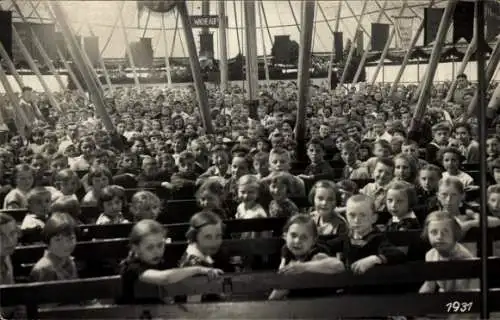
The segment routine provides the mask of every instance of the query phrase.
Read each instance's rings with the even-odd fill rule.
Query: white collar
[[[195,243],[192,243],[187,246],[186,252],[188,255],[192,255],[197,257],[210,264],[213,264],[214,262],[212,258],[212,257],[205,255],[201,252]]]
[[[412,218],[416,219],[417,218],[414,212],[412,211],[411,211],[405,215],[401,217],[399,217],[393,216],[391,221],[395,223],[397,223],[404,219],[408,219]]]

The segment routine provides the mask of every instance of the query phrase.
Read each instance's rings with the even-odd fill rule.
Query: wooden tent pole
[[[315,12],[315,1],[305,1],[301,19],[302,26],[301,30],[300,39],[298,67],[298,79],[297,83],[298,89],[298,104],[296,121],[295,134],[297,145],[297,155],[302,161],[305,157],[306,121],[306,107],[310,98],[309,91],[309,84],[310,74],[309,70],[311,65],[311,55],[312,37]]]
[[[110,34],[105,43],[102,49],[99,54],[102,57],[108,46],[110,42],[119,21],[119,16],[117,15],[113,24],[111,30]]]
[[[358,25],[361,31],[362,30],[369,38],[371,35],[364,27],[361,22],[362,21],[361,16],[362,18],[361,14],[359,17],[357,16],[349,3],[349,1],[344,1],[345,5],[352,15],[352,16]],[[345,30],[349,30],[348,28]]]
[[[177,3],[177,8],[183,27],[188,51],[188,55],[193,78],[199,105],[200,113],[206,134],[211,134],[214,132],[208,103],[208,97],[205,85],[203,81],[199,60],[192,29],[190,18],[188,14],[187,6],[185,1]]]
[[[78,79],[63,55],[59,47],[56,44],[56,48],[59,59],[61,60],[64,65],[64,66],[67,71],[70,78],[71,78],[75,85],[81,97],[85,97],[85,91],[82,86]]]
[[[145,26],[142,34],[142,38],[144,38],[147,32],[150,19],[151,15],[151,10],[148,10],[148,13]]]
[[[264,8],[263,1],[261,0],[259,0],[259,5],[263,16],[263,20],[265,24],[267,33],[270,40],[271,46],[274,44],[274,40],[271,34],[268,23],[266,12]]]
[[[84,56],[77,44],[75,36],[73,35],[70,27],[66,19],[65,15],[58,2],[56,1],[48,2],[47,0],[46,5],[53,10],[53,14],[60,26],[61,30],[75,63],[79,69],[89,90],[91,99],[107,131],[114,133],[116,132],[110,117],[106,110],[106,105],[101,92],[90,70],[90,66],[85,61]]]
[[[2,84],[9,99],[13,106],[13,119],[16,127],[19,133],[22,137],[26,139],[27,137],[26,130],[26,126],[30,123],[25,121],[21,118],[23,118],[22,114],[21,116],[22,108],[19,103],[19,99],[14,92],[7,78],[7,76],[3,68],[0,68],[0,81]]]
[[[32,71],[34,72],[38,79],[51,104],[55,107],[62,113],[64,111],[60,107],[58,102],[54,97],[51,90],[42,75],[38,67],[32,58],[14,26],[12,26],[12,33],[13,39],[20,49],[23,56],[26,60]],[[31,122],[35,120],[36,116],[32,112],[28,112],[27,115],[30,121]]]
[[[444,45],[447,32],[451,24],[454,12],[457,4],[459,0],[449,0],[441,20],[437,34],[435,44],[432,51],[429,64],[426,71],[422,85],[422,89],[419,96],[417,104],[410,126],[410,130],[414,130],[420,122],[425,113],[427,101],[429,97],[429,92],[438,65],[441,52]]]
[[[128,38],[127,31],[126,31],[123,17],[123,13],[120,7],[120,4],[117,4],[119,11],[119,22],[122,33],[126,47],[126,51],[128,58],[128,60],[133,72],[134,82],[137,89],[140,89],[141,87],[135,64],[134,59],[130,45]]]
[[[396,33],[396,27],[394,22],[392,20],[393,27],[385,44],[383,49],[379,60],[369,83],[373,86],[375,83],[379,73],[382,68],[383,65],[388,53],[393,39]],[[409,0],[404,0],[403,5],[398,13],[398,17],[404,13],[405,9],[407,6],[407,1]],[[413,47],[413,46],[407,50],[411,51]],[[435,0],[431,0],[432,3]]]
[[[337,31],[338,32],[339,27],[340,23],[341,12],[342,4],[342,0],[338,2],[338,6],[335,24],[335,32],[332,28],[320,3],[318,1],[318,8],[323,17],[323,18],[327,23],[328,28],[329,28],[331,33],[333,37]],[[327,83],[329,84],[331,83],[333,67],[333,63],[336,57],[335,56],[335,41],[333,41],[332,50],[329,57],[328,72],[328,78]]]
[[[258,100],[258,89],[259,91],[258,79],[257,47],[256,30],[255,0],[248,0],[244,2],[245,31],[246,59],[246,77],[248,85],[248,100]]]
[[[174,53],[175,43],[176,45],[176,39],[178,35],[178,29],[179,14],[177,10],[176,15],[176,19],[174,31],[173,37],[173,41],[171,46],[171,50],[169,56],[169,57],[173,57]]]
[[[421,19],[421,22],[414,35],[410,45],[410,49],[406,51],[403,61],[389,91],[389,97],[393,96],[401,79],[405,69],[410,59],[412,51],[416,46],[416,44],[425,26],[425,21]],[[435,2],[435,0],[431,0],[429,7],[431,9]],[[372,79],[373,84],[375,80]]]
[[[270,79],[269,73],[268,62],[266,51],[266,47],[264,33],[264,25],[262,12],[263,10],[262,1],[258,0],[259,2],[258,13],[259,11],[260,30],[262,43],[263,49],[264,64],[265,72],[265,78],[267,83],[269,83]]]
[[[289,7],[292,14],[292,16],[298,31],[299,31],[299,33],[301,32],[301,28],[294,11],[293,6],[290,0],[286,1],[288,2]]]
[[[166,72],[167,80],[168,87],[171,88],[172,86],[171,70],[170,65],[168,45],[166,34],[165,24],[164,19],[165,14],[162,14],[162,27],[161,31],[165,48],[165,53],[164,55]]]
[[[33,42],[45,63],[49,69],[49,70],[54,76],[62,92],[66,91],[66,86],[63,82],[60,76],[51,60],[43,46],[38,37],[22,12],[19,6],[16,1],[17,0],[12,0],[15,10],[18,14],[22,21],[24,25],[26,25],[30,32],[32,37]],[[28,2],[33,5],[31,1]]]
[[[220,85],[221,91],[227,90],[229,81],[228,65],[227,52],[227,28],[225,0],[219,0],[218,3],[219,25],[219,59],[220,81]]]
[[[466,67],[469,61],[477,47],[477,42],[475,38],[473,38],[471,42],[469,44],[467,48],[461,63],[458,70],[457,74],[461,74],[464,73]],[[450,102],[452,99],[458,83],[458,82],[455,76],[445,98],[445,102]]]
[[[488,84],[491,80],[494,74],[498,67],[500,60],[500,37],[499,37],[491,54],[486,68],[485,77],[485,83]],[[473,116],[476,111],[479,100],[479,94],[477,89],[468,107],[466,118]]]
[[[114,92],[110,76],[105,65],[103,57],[100,54],[98,57],[99,64],[102,69],[105,77],[106,84],[107,82],[108,90],[112,93],[110,94],[114,94]],[[88,28],[91,35],[91,36],[95,37],[95,33],[94,33],[92,28],[90,24],[88,24]]]
[[[341,87],[344,83],[347,75],[347,71],[348,67],[350,64],[354,54],[356,47],[355,42],[356,44],[357,38],[358,36],[362,36],[362,34],[358,31],[362,29],[362,21],[364,17],[366,10],[368,1],[364,0],[360,19],[357,19],[358,22],[356,30],[348,56],[344,66],[344,68],[339,84]],[[349,5],[347,1],[345,3],[347,7],[351,10],[352,10]],[[352,11],[352,12],[354,16],[354,12]]]
[[[365,64],[368,54],[371,49],[371,41],[368,41],[365,47],[364,51],[357,69],[354,77],[352,83],[357,83]],[[381,20],[384,15],[388,2],[387,0],[384,0],[384,2],[380,12],[376,20],[376,23],[380,23]]]
[[[16,69],[14,64],[10,58],[7,52],[3,46],[1,42],[0,43],[0,57],[7,63],[7,67],[19,86],[20,90],[24,87],[24,83],[21,76],[19,74]]]

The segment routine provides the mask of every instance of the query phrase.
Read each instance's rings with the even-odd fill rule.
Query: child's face
[[[320,187],[316,189],[314,197],[314,203],[315,211],[319,214],[324,217],[332,215],[335,208],[336,200],[335,194],[333,190],[329,188]]]
[[[10,256],[15,250],[17,246],[20,233],[15,221],[13,221],[6,224],[0,226],[0,256]]]
[[[163,258],[165,247],[165,240],[162,233],[154,233],[143,237],[138,245],[133,245],[132,247],[135,252],[140,260],[148,264],[155,265],[159,264]]]
[[[216,209],[221,208],[221,202],[220,197],[210,192],[206,191],[200,195],[199,201],[199,205],[203,208],[206,209]]]
[[[267,174],[269,171],[269,162],[264,159],[265,160],[254,160],[253,163],[253,167],[256,173],[263,174]]]
[[[446,130],[439,130],[435,132],[434,131],[433,138],[434,140],[437,144],[442,145],[446,145],[448,141],[450,135],[448,131]]]
[[[204,254],[208,256],[212,256],[216,254],[219,250],[222,243],[223,233],[221,224],[209,224],[200,228],[196,237],[196,243],[199,250]]]
[[[329,126],[323,125],[321,125],[319,129],[319,133],[320,137],[325,138],[329,136],[331,131]]]
[[[38,173],[44,171],[46,167],[46,161],[42,159],[38,158],[32,159],[31,166],[36,173]]]
[[[394,176],[400,180],[405,180],[405,181],[409,179],[411,174],[411,171],[409,163],[404,159],[400,158],[395,159],[395,163]]]
[[[454,138],[449,138],[448,141],[448,147],[450,147],[458,149],[460,148],[460,141],[458,139]]]
[[[203,155],[203,148],[199,145],[201,144],[196,143],[192,143],[191,146],[191,150],[193,153],[197,158]]]
[[[350,192],[345,190],[339,190],[340,200],[342,206],[346,206],[344,205],[346,204],[348,199],[354,194]]]
[[[389,212],[392,216],[399,217],[406,215],[409,211],[409,203],[407,195],[403,190],[399,190],[389,189],[386,196],[386,202],[387,208]]]
[[[138,154],[142,154],[143,153],[145,149],[144,144],[140,141],[135,141],[132,147],[131,146],[131,151]]]
[[[387,148],[383,146],[378,143],[377,142],[374,146],[374,152],[373,150],[374,156],[381,158],[382,157],[388,157],[392,151]]]
[[[252,185],[243,185],[238,187],[238,196],[240,200],[244,203],[248,203],[251,204],[255,202],[257,198],[258,194],[258,190]]]
[[[350,229],[354,232],[359,234],[363,234],[369,232],[372,228],[377,219],[377,215],[373,212],[373,208],[369,202],[352,202],[348,201],[346,207],[346,216]]]
[[[442,163],[445,170],[451,173],[455,173],[458,171],[460,163],[458,158],[456,154],[454,153],[448,152],[443,155],[443,163]]]
[[[32,171],[22,171],[24,172],[19,172],[16,176],[16,187],[22,190],[29,190],[33,185],[34,180]]]
[[[496,157],[498,154],[500,149],[499,148],[499,141],[496,139],[488,139],[487,141],[486,148],[486,152],[489,157]]]
[[[441,205],[443,209],[451,214],[457,214],[459,211],[460,205],[463,199],[463,195],[453,186],[441,186],[438,191],[438,200]]]
[[[73,233],[67,235],[61,234],[55,236],[51,238],[48,245],[48,249],[51,253],[60,258],[68,258],[73,252],[75,248],[76,244],[76,235]]]
[[[494,168],[493,170],[493,174],[495,182],[498,184],[500,184],[500,168]]]
[[[432,192],[436,190],[437,190],[438,186],[439,178],[437,173],[431,170],[421,170],[419,174],[419,182],[421,187],[427,192]]]
[[[464,145],[468,145],[470,141],[470,135],[468,130],[464,127],[460,127],[455,130],[455,134],[456,138],[460,140],[460,142]]]
[[[244,175],[245,174],[247,174],[249,170],[248,165],[248,164],[245,158],[241,157],[234,157],[232,161],[231,168],[231,174],[233,178],[237,179]]]
[[[500,193],[491,193],[488,197],[488,208],[489,210],[494,216],[499,217],[500,217]]]
[[[22,139],[20,136],[16,136],[12,138],[10,142],[13,148],[17,149],[21,148],[23,144]]]
[[[118,197],[115,197],[108,201],[103,202],[103,210],[106,215],[111,216],[113,217],[118,215],[121,213],[123,204],[122,200]]]
[[[376,165],[373,172],[373,177],[376,183],[380,185],[385,185],[391,181],[393,177],[393,174],[394,168],[391,167],[379,162]]]
[[[304,224],[296,223],[289,226],[288,230],[285,232],[284,236],[287,247],[295,257],[303,257],[309,252],[316,242],[316,238],[311,228]]]
[[[286,198],[287,196],[287,189],[285,184],[281,183],[271,183],[269,186],[269,191],[274,200],[282,200]]]
[[[192,172],[194,168],[194,162],[192,159],[186,158],[187,159],[179,160],[178,164],[179,172],[188,173]]]
[[[411,145],[402,145],[402,150],[401,150],[403,154],[417,158],[419,157],[419,151],[417,146],[413,144],[409,144]]]
[[[312,163],[320,163],[322,160],[323,162],[324,155],[321,146],[316,145],[312,144],[307,148],[307,154],[309,158]]]
[[[29,211],[34,214],[41,217],[45,217],[50,212],[51,196],[50,194],[44,194],[31,200],[29,204]]]
[[[86,143],[82,143],[81,148],[80,146],[81,151],[84,156],[90,156],[93,150],[94,150],[94,146],[90,143],[84,142]]]
[[[287,172],[290,168],[290,160],[288,156],[287,155],[279,154],[272,154],[269,159],[269,167],[271,172],[283,172],[283,171]]]
[[[132,209],[135,219],[135,221],[139,221],[143,219],[149,219],[156,220],[159,215],[161,211],[161,205],[158,203],[152,203],[142,202],[142,201],[137,203],[131,204],[130,208]]]
[[[385,130],[384,124],[381,122],[377,122],[373,124],[373,129],[375,133],[379,135],[384,133],[384,128]]]
[[[100,175],[102,176],[97,176],[93,177],[91,181],[93,189],[96,190],[100,190],[109,185],[109,178],[105,175]]]
[[[60,171],[69,167],[68,163],[66,159],[60,159],[56,160],[51,163],[51,167],[52,171],[56,172]]]
[[[453,229],[451,225],[451,221],[447,220],[441,221],[430,221],[428,225],[428,232],[427,236],[432,247],[436,249],[440,252],[449,252],[453,247],[455,243]]]
[[[341,157],[345,164],[346,163],[348,165],[353,165],[357,160],[357,158],[355,150],[350,150],[343,148],[342,147],[341,153]]]

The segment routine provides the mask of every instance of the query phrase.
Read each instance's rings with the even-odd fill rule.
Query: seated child
[[[128,223],[128,220],[123,217],[122,209],[125,202],[125,191],[121,186],[112,185],[104,188],[100,194],[99,199],[98,206],[103,212],[98,218],[96,222],[97,225],[106,224],[111,224]]]
[[[191,217],[189,224],[189,229],[186,234],[188,245],[184,253],[179,262],[179,267],[191,267],[198,266],[210,268],[214,267],[214,261],[213,256],[217,254],[222,243],[223,235],[223,223],[219,216],[209,211],[202,211]],[[180,297],[175,300],[179,302],[183,300],[190,302],[203,302],[216,301],[220,300],[220,296],[211,294],[186,297]]]
[[[378,141],[374,142],[374,147],[373,151],[374,157],[369,158],[366,162],[362,163],[367,169],[370,176],[373,176],[373,173],[375,169],[378,159],[383,158],[387,158],[391,156],[392,154],[392,149],[390,143],[384,140],[376,140]]]
[[[332,254],[338,254],[346,267],[358,274],[363,273],[377,265],[384,264],[396,264],[404,262],[406,258],[404,253],[389,242],[384,233],[375,228],[375,224],[377,220],[377,216],[373,199],[367,195],[361,194],[352,196],[348,199],[346,207],[346,217],[349,229],[349,237],[345,240],[336,239],[327,243]]]
[[[195,195],[198,204],[200,208],[204,211],[208,211],[212,212],[216,214],[223,220],[229,219],[231,217],[229,213],[224,209],[223,205],[225,200],[224,193],[224,188],[222,184],[217,180],[213,180],[209,179],[203,183],[197,191]]]
[[[48,217],[50,212],[51,196],[50,192],[44,187],[38,187],[31,189],[27,196],[28,208],[29,213],[26,214],[21,225],[21,230],[30,230],[37,229],[42,230]]]
[[[441,180],[441,170],[437,165],[429,164],[420,169],[419,174],[417,189],[418,204],[423,205],[427,208],[427,212],[437,211],[439,204],[437,198],[437,194],[440,178]],[[423,223],[425,219],[425,216],[418,216],[420,222]]]
[[[416,182],[418,173],[417,168],[417,164],[414,158],[410,156],[403,154],[398,154],[393,159],[395,167],[394,170],[394,180],[407,182],[413,184]]]
[[[171,184],[168,182],[170,178],[165,171],[161,171],[155,158],[149,156],[145,156],[142,160],[142,171],[137,177],[137,186],[140,188],[155,188],[157,187],[170,188]]]
[[[94,217],[93,221],[85,219],[86,217],[82,217],[80,204],[78,200],[71,198],[64,197],[58,199],[51,204],[50,209],[50,213],[59,212],[63,212],[68,213],[76,221],[74,222],[78,225],[86,223],[89,224],[96,222]],[[83,221],[80,219],[84,219]]]
[[[385,203],[385,199],[387,191],[388,184],[392,181],[393,177],[394,167],[394,162],[389,158],[378,158],[373,173],[374,182],[368,184],[360,190],[360,193],[371,197],[374,199],[375,209],[378,213],[379,212],[385,211],[386,207]]]
[[[33,186],[34,180],[33,171],[30,166],[25,164],[21,164],[16,166],[14,171],[15,183],[15,188],[10,191],[5,197],[3,205],[3,209],[16,209],[27,208],[28,205],[27,200],[27,195]]]
[[[5,285],[14,284],[14,278],[13,269],[10,256],[14,253],[18,243],[20,233],[17,225],[15,219],[6,213],[0,212],[0,258],[0,285]]]
[[[432,127],[433,140],[427,145],[426,150],[426,161],[432,164],[441,165],[441,161],[439,161],[438,154],[442,148],[444,148],[448,145],[448,141],[450,137],[451,132],[451,128],[448,122],[444,121],[437,124]]]
[[[126,304],[163,303],[162,297],[151,297],[141,296],[137,290],[137,284],[141,283],[160,286],[164,286],[172,283],[176,283],[196,275],[207,275],[211,278],[215,278],[222,274],[221,270],[199,265],[172,269],[167,269],[167,265],[164,260],[165,240],[166,232],[162,225],[153,220],[145,219],[135,224],[131,231],[129,238],[131,249],[127,258],[121,264],[121,271],[122,293],[118,303]]]
[[[238,205],[236,214],[234,219],[244,219],[267,218],[267,213],[263,208],[257,201],[259,194],[260,185],[258,179],[253,175],[243,175],[238,181],[238,196],[240,200],[240,204]],[[245,233],[240,236],[243,238],[252,238],[256,236],[252,231],[251,233]]]
[[[318,139],[314,139],[308,142],[307,149],[307,155],[310,161],[310,164],[306,168],[303,174],[299,175],[298,177],[306,180],[315,181],[319,179],[325,179],[332,178],[333,173],[333,169],[330,165],[324,158],[324,152],[322,142]]]
[[[257,177],[259,180],[269,175],[269,153],[260,151],[256,153],[253,158],[253,168],[255,172]]]
[[[319,236],[339,236],[346,235],[348,230],[346,221],[342,216],[336,213],[335,208],[336,210],[337,194],[335,185],[333,182],[326,180],[317,181],[312,188],[309,195],[309,200],[315,209],[311,213],[312,216],[317,228]]]
[[[415,207],[417,199],[414,186],[406,182],[400,181],[394,181],[387,187],[386,203],[387,209],[392,217],[386,227],[386,231],[396,231],[419,230],[421,227],[417,217],[412,209]]]
[[[269,205],[269,217],[284,217],[288,218],[294,215],[299,213],[299,210],[295,203],[289,199],[289,191],[291,187],[292,180],[292,176],[287,173],[280,173],[271,178],[269,185],[269,192],[272,197],[272,199]]]
[[[428,164],[428,162],[420,158],[419,149],[418,143],[412,140],[405,140],[403,143],[401,152],[406,155],[412,157],[416,160],[417,164],[417,169],[420,170],[420,169]]]
[[[269,164],[270,174],[266,177],[261,180],[268,185],[270,179],[274,175],[280,172],[289,172],[291,159],[288,151],[282,148],[273,148],[270,153],[269,160]],[[301,179],[297,177],[293,177],[293,182],[292,187],[293,187],[290,191],[290,197],[301,197],[305,196],[305,188],[304,183]]]
[[[195,171],[195,157],[190,151],[184,151],[179,154],[178,160],[178,172],[174,173],[171,178],[171,183],[174,188],[178,190],[187,187],[193,187],[196,185],[197,175]]]
[[[102,191],[105,187],[109,185],[112,180],[111,173],[107,169],[100,167],[94,167],[96,166],[90,168],[88,175],[88,180],[90,185],[90,189],[84,197],[81,202],[82,206],[87,206],[96,207],[98,204],[98,200]]]
[[[197,181],[197,184],[201,184],[206,178],[213,176],[219,176],[227,180],[230,176],[229,157],[226,151],[221,147],[213,147],[212,154],[212,163],[213,165],[208,168],[203,174],[201,174]]]
[[[80,186],[80,182],[76,173],[69,169],[64,169],[57,172],[54,176],[54,183],[59,192],[60,193],[56,196],[56,200],[60,198],[70,198],[78,200],[76,193]]]
[[[288,274],[298,274],[308,272],[312,273],[335,274],[344,271],[344,264],[336,258],[330,256],[327,248],[318,244],[318,232],[315,221],[308,215],[299,214],[291,217],[286,224],[283,230],[283,236],[285,239],[285,244],[281,251],[281,261],[278,272]],[[330,290],[305,289],[293,290],[280,290],[274,289],[269,297],[269,300],[275,300],[287,298],[310,296],[316,296],[331,293]]]
[[[457,177],[462,183],[465,189],[466,189],[474,184],[473,178],[468,174],[464,172],[459,169],[463,159],[462,155],[458,149],[452,148],[447,147],[440,150],[439,156],[443,167],[445,171],[443,172],[442,177],[445,178],[451,176]]]
[[[153,193],[149,191],[137,191],[132,197],[130,202],[129,207],[130,212],[133,216],[134,221],[137,222],[141,220],[146,219],[156,220],[160,214],[162,205],[160,199]]]
[[[427,262],[455,260],[462,260],[471,259],[475,257],[467,248],[458,242],[462,234],[461,227],[455,218],[449,213],[441,211],[435,211],[428,215],[426,219],[422,236],[426,238],[432,247],[432,249],[426,253],[425,260]],[[470,290],[476,287],[476,280],[470,279],[455,279],[457,280],[435,281],[426,281],[419,290],[420,293],[450,292]]]
[[[74,219],[69,214],[57,212],[52,214],[50,218],[46,221],[43,231],[44,242],[48,245],[43,256],[35,265],[30,273],[30,277],[33,282],[52,281],[69,280],[78,278],[76,266],[71,256],[76,245],[76,237],[75,233],[76,227]]]
[[[341,157],[345,165],[342,174],[342,179],[370,179],[370,174],[367,166],[363,166],[361,161],[358,159],[358,155],[359,147],[357,143],[353,141],[349,140],[342,144],[340,152]]]

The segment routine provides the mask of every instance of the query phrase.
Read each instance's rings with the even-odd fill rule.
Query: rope
[[[237,37],[238,51],[240,55],[242,51],[241,46],[239,32],[237,16],[237,13],[236,4],[235,0],[233,0],[233,13],[235,18],[236,32]]]
[[[297,19],[292,5],[290,0],[288,0],[288,4],[292,14],[294,22],[295,22],[295,26],[296,26],[300,34],[301,31],[301,28],[300,27]]]
[[[151,10],[148,10],[148,14],[146,22],[142,36],[142,38],[144,38],[148,29],[149,22],[151,14]]]
[[[284,26],[282,19],[281,21],[281,17],[279,14],[277,15],[280,25],[281,26],[277,26],[281,28],[282,35],[283,34],[285,34],[285,28],[284,30],[285,24]],[[279,12],[279,8],[276,2],[273,2],[275,7],[276,12]],[[293,26],[292,24],[291,26]]]
[[[269,25],[268,27],[267,17],[265,12],[264,7],[262,0],[259,1],[259,6],[260,6],[263,18],[266,28],[270,40],[271,46],[272,47],[273,45],[273,38],[270,32]],[[262,24],[261,27],[262,29]]]
[[[173,57],[173,53],[175,46],[176,39],[178,28],[179,13],[180,12],[176,11],[176,19],[174,32],[172,45],[171,50],[169,57]]]

